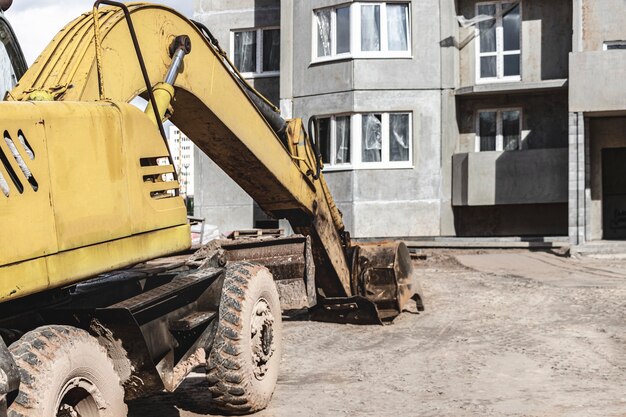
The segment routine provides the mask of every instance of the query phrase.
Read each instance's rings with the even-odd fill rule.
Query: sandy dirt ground
[[[562,258],[544,253],[438,253],[418,262],[427,310],[420,314],[405,313],[389,326],[352,326],[301,321],[285,323],[284,353],[280,377],[270,407],[255,415],[259,417],[338,416],[565,416],[593,417],[626,416],[626,260]],[[211,415],[210,398],[202,374],[192,374],[176,393],[156,395],[130,404],[130,417],[190,417]]]

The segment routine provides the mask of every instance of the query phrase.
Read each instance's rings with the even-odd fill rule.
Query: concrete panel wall
[[[459,48],[454,45],[454,41],[459,39],[459,26],[457,21],[456,0],[439,0],[440,28],[439,40],[441,61],[440,71],[441,75],[441,85],[443,89],[453,89],[459,86],[460,78],[460,63]]]
[[[568,94],[564,91],[549,94],[533,95],[501,95],[493,97],[457,98],[459,104],[458,123],[460,135],[456,153],[471,152],[475,150],[477,111],[482,110],[504,108],[522,108],[522,145],[524,149],[564,148],[568,146]]]
[[[280,0],[196,0],[196,6],[194,14],[194,20],[204,20],[213,24],[208,27],[221,43],[222,39],[218,35],[220,31],[241,28],[249,28],[262,26],[279,25],[280,21]]]
[[[583,51],[602,51],[604,41],[626,40],[626,5],[623,0],[579,0],[581,9],[583,29],[578,28],[579,34],[582,38]]]
[[[481,206],[514,204],[567,203],[568,192],[567,183],[568,156],[566,148],[503,152],[479,152],[453,155],[453,205],[458,206]]]
[[[413,169],[356,170],[324,173],[339,207],[344,213],[344,221],[354,237],[429,236],[441,234],[441,170],[442,88],[455,88],[458,77],[455,62],[458,58],[458,51],[448,48],[441,51],[440,40],[457,34],[454,0],[411,1],[411,22],[412,58],[394,59],[353,59],[311,64],[313,27],[312,11],[318,8],[347,3],[340,0],[313,0],[309,2],[283,2],[283,14],[293,14],[293,54],[291,59],[293,83],[291,87],[282,82],[281,95],[283,101],[293,99],[293,115],[307,119],[313,115],[378,111],[411,111],[413,115]],[[441,13],[445,13],[448,19],[439,26]],[[449,97],[445,105],[454,107],[454,100]],[[449,230],[453,230],[453,221],[449,215]],[[283,37],[289,36],[283,27]]]
[[[253,227],[253,200],[214,163],[197,149],[195,154],[196,170],[194,178],[196,187],[194,215],[205,218],[208,223],[217,225],[222,232]],[[226,52],[231,56],[231,30],[248,29],[262,27],[275,27],[280,25],[280,0],[197,0],[194,19],[206,25]],[[279,104],[279,77],[274,77],[248,79],[252,85],[275,104]]]
[[[568,69],[567,64],[567,55],[572,49],[572,2],[567,0],[556,0],[547,2],[542,0],[521,0],[522,29],[521,40],[521,51],[522,55],[521,70],[522,83],[546,80],[567,78]],[[460,85],[464,87],[476,85],[476,51],[478,38],[475,38],[475,26],[459,30],[458,42],[463,46],[460,51]],[[475,17],[476,0],[459,0],[457,8],[460,14],[468,18]]]
[[[284,84],[282,98],[297,97],[333,93],[357,89],[366,90],[389,89],[393,90],[441,88],[441,61],[439,43],[440,39],[439,22],[439,3],[435,1],[411,1],[412,19],[412,58],[398,59],[351,59],[312,64],[313,9],[347,3],[340,0],[313,0],[307,3],[297,3],[288,11],[293,13],[293,58],[291,62],[293,69],[293,86],[291,90]],[[441,0],[448,4],[452,0]],[[284,31],[284,36],[290,35]]]
[[[441,234],[444,236],[454,236],[456,233],[454,225],[454,214],[452,208],[452,157],[456,150],[459,143],[460,136],[457,121],[457,109],[454,91],[450,89],[442,90],[441,97],[442,102],[441,121],[441,208]]]
[[[338,206],[344,213],[344,221],[354,237],[429,236],[440,234],[441,162],[441,90],[400,91],[395,90],[377,91],[355,91],[294,99],[294,113],[307,120],[310,116],[343,113],[378,111],[411,111],[413,115],[413,169],[361,169],[345,171],[328,171],[324,174]],[[390,228],[385,216],[395,219],[394,228]]]
[[[211,32],[218,40],[221,46],[232,59],[231,31],[241,29],[248,29],[264,27],[279,27],[281,22],[280,0],[239,0],[235,1],[217,0],[198,0],[196,10],[194,14],[194,19],[207,26]],[[258,90],[275,104],[279,104],[280,81],[278,77],[247,79],[251,85]]]
[[[297,97],[345,91],[353,89],[353,62],[349,60],[312,64],[313,20],[313,9],[331,6],[346,3],[339,0],[313,0],[305,2],[295,0],[293,7],[293,30],[290,34],[283,28],[284,35],[293,38],[293,81],[292,92],[294,97]]]
[[[259,27],[276,26],[280,26],[280,0],[198,0],[194,14],[194,19],[206,25],[214,36],[217,38],[223,48],[230,54],[230,31],[234,29],[246,29]]]
[[[371,202],[359,202],[354,204],[354,237],[391,237],[395,238],[404,237],[436,236],[440,234],[439,222],[440,200],[427,201],[392,201],[375,203]]]
[[[569,108],[571,112],[588,112],[621,111],[626,110],[626,53],[622,50],[612,50],[608,51],[601,51],[574,53],[570,54],[570,76],[569,93],[570,97]]]
[[[251,85],[271,102],[278,107],[280,105],[279,86],[279,77],[263,77],[247,80]]]
[[[207,223],[217,225],[220,231],[224,232],[239,229],[250,229],[253,225],[253,203],[251,197],[242,189],[213,162],[209,158],[196,148],[195,153],[196,167],[194,175],[195,186],[194,207],[194,216],[206,218]]]
[[[435,17],[439,16],[439,1],[411,1],[412,21],[412,59],[362,59],[354,60],[354,89],[428,89],[441,87],[441,62],[439,45],[440,39],[439,20]]]

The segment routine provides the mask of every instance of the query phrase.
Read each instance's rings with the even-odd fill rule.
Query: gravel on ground
[[[426,308],[422,314],[404,313],[390,326],[355,326],[302,321],[285,322],[282,369],[271,405],[256,417],[339,416],[482,416],[552,416],[593,417],[626,416],[626,260],[565,258],[545,253],[500,251],[480,252],[438,251],[429,252],[426,260],[415,261],[421,276]],[[195,373],[173,394],[164,393],[131,402],[130,417],[191,417],[211,415],[210,397],[203,374]]]

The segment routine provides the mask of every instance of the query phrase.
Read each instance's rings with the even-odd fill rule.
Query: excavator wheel
[[[279,296],[272,275],[266,267],[246,262],[239,262],[231,265],[226,269],[219,310],[219,319],[217,331],[207,363],[207,376],[214,405],[218,410],[232,414],[246,414],[263,409],[268,405],[273,393],[277,379],[282,350],[282,326]]]
[[[124,392],[120,380],[106,351],[97,340],[82,330],[67,326],[44,326],[27,333],[9,348],[19,368],[21,381],[18,395],[8,409],[8,417],[117,417],[126,416],[127,408],[124,402]]]

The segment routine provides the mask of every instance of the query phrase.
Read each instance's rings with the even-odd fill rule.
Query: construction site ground
[[[569,416],[592,417],[626,416],[626,259],[608,258],[573,259],[542,252],[498,251],[450,251],[432,250],[425,260],[417,260],[427,309],[421,314],[405,313],[389,326],[355,326],[302,321],[284,322],[284,352],[280,377],[270,407],[255,416],[262,417],[329,416],[451,416]],[[212,415],[210,396],[202,373],[193,373],[176,393],[155,395],[129,404],[131,417],[186,417]]]

